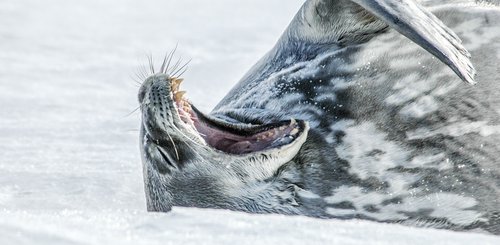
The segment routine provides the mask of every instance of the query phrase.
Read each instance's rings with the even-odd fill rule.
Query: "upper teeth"
[[[176,101],[180,101],[186,93],[186,91],[178,91],[174,93],[174,97]]]
[[[184,79],[175,77],[173,77],[170,79],[171,83],[171,90],[173,94],[176,101],[181,101],[186,93],[185,91],[179,91],[180,84],[184,81]]]
[[[178,91],[179,88],[181,83],[182,83],[184,79],[180,78],[172,78],[171,81],[171,89],[173,92]]]

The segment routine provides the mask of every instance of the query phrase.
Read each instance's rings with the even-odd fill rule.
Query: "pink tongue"
[[[255,145],[248,141],[243,141],[230,145],[227,149],[227,151],[233,153],[247,153],[251,152],[256,151],[255,146]]]
[[[260,151],[270,148],[277,147],[290,143],[296,138],[299,130],[297,124],[293,123],[288,126],[282,126],[278,128],[274,128],[267,131],[258,133],[253,135],[245,136],[235,134],[212,127],[194,117],[193,121],[193,125],[201,136],[203,137],[207,144],[216,149],[233,154],[243,154]]]
[[[218,130],[210,127],[205,124],[199,122],[195,120],[195,125],[198,131],[202,136],[208,144],[215,148],[229,153],[238,154],[248,153],[262,150],[270,146],[277,136],[282,136],[278,134],[275,134],[274,137],[268,136],[264,138],[258,139],[259,135],[267,134],[266,132],[258,134],[251,136],[241,136]]]

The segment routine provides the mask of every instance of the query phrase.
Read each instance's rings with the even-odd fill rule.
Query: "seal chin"
[[[166,74],[154,74],[143,83],[139,93],[139,99],[143,116],[143,125],[147,134],[155,141],[168,140],[180,142],[187,144],[196,144],[208,147],[222,154],[237,155],[243,155],[264,152],[276,149],[286,148],[290,145],[296,143],[302,144],[307,134],[308,127],[306,122],[292,119],[268,124],[258,125],[248,124],[244,122],[238,123],[230,122],[204,114],[197,109],[184,97],[187,92],[179,90],[183,79],[170,76]],[[297,141],[298,138],[304,139]]]

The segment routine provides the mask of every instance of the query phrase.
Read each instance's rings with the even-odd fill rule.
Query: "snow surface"
[[[488,235],[416,228],[354,220],[348,221],[328,220],[272,215],[252,215],[219,210],[176,208],[169,214],[146,213],[138,145],[139,114],[131,112],[137,107],[136,94],[138,86],[132,79],[140,64],[145,64],[147,53],[159,58],[179,44],[178,55],[192,60],[185,77],[188,96],[201,109],[209,111],[254,62],[270,49],[303,1],[263,0],[242,1],[226,0],[139,1],[127,0],[92,0],[80,1],[58,0],[1,0],[0,8],[0,244],[227,244],[389,244],[500,244],[500,238]]]

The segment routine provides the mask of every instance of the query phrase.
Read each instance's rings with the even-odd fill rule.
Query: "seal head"
[[[309,127],[305,121],[293,119],[264,124],[233,122],[225,121],[202,114],[184,97],[186,91],[178,91],[183,80],[161,73],[150,76],[143,84],[139,93],[143,121],[141,135],[148,210],[153,211],[168,211],[172,205],[190,206],[195,202],[204,207],[226,207],[232,209],[259,210],[258,200],[254,199],[257,189],[264,194],[275,186],[262,183],[296,155],[307,137]],[[247,202],[235,204],[227,200],[247,200]]]

